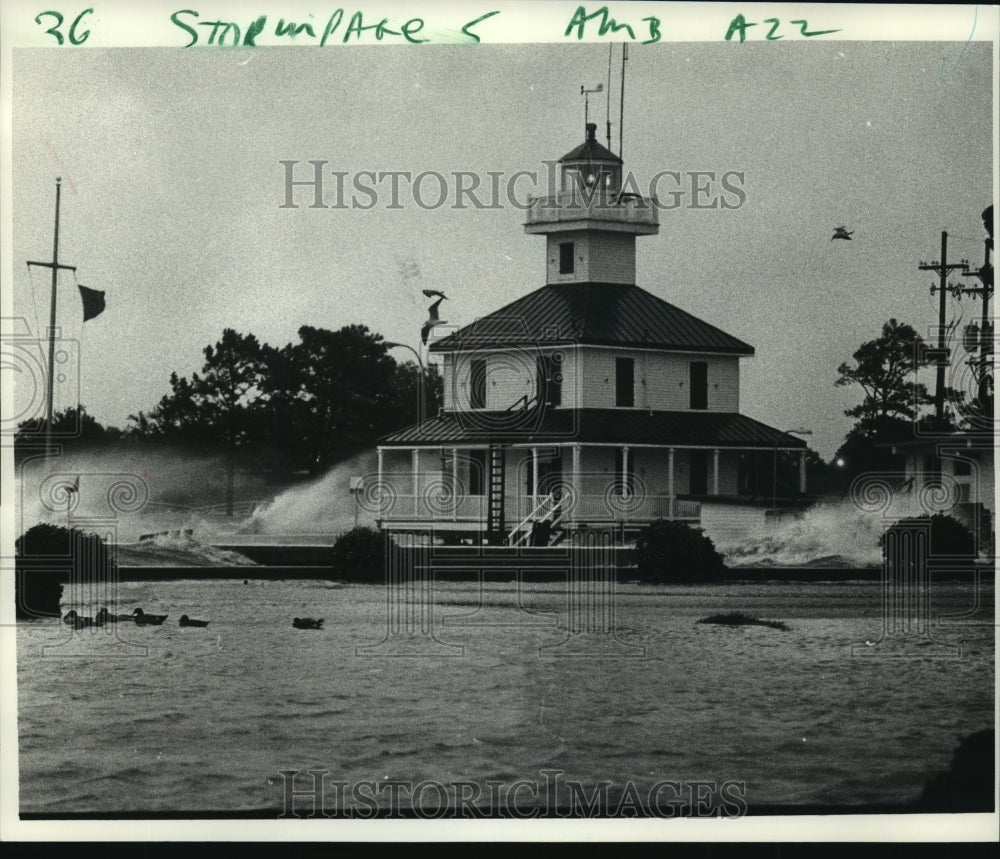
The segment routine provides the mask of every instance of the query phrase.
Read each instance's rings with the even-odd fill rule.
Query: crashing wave
[[[208,567],[254,566],[255,562],[240,553],[225,550],[201,543],[194,537],[191,528],[143,535],[137,543],[119,544],[116,549],[119,566],[157,566]]]

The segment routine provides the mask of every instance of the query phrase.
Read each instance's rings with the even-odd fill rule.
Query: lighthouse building
[[[382,528],[394,533],[432,533],[436,538],[512,545],[556,543],[575,529],[608,529],[627,540],[654,519],[700,522],[703,504],[756,502],[805,492],[805,442],[739,413],[739,360],[755,354],[752,346],[648,292],[636,283],[635,239],[658,233],[658,210],[653,200],[622,191],[622,160],[595,140],[595,124],[587,125],[585,142],[559,160],[559,188],[554,196],[532,199],[524,232],[546,237],[546,277],[542,287],[432,343],[429,350],[442,358],[444,399],[441,411],[383,439],[378,448]]]

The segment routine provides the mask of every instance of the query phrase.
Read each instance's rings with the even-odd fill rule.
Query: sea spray
[[[377,460],[373,450],[358,455],[335,466],[322,476],[304,485],[295,486],[280,493],[273,500],[253,511],[247,529],[252,534],[285,535],[336,535],[350,530],[355,524],[374,527],[376,516],[361,504],[359,498],[350,492],[351,477],[365,477],[371,480],[375,479]]]
[[[895,500],[889,510],[874,512],[865,511],[849,500],[821,501],[801,513],[766,518],[761,510],[757,517],[741,519],[739,528],[726,528],[724,518],[709,523],[705,529],[731,567],[761,566],[768,567],[800,567],[823,566],[866,567],[878,566],[882,563],[881,536],[892,522],[908,516],[930,515],[926,510],[922,512],[916,499],[905,496]]]
[[[102,450],[71,450],[56,457],[30,459],[18,470],[15,482],[16,528],[20,534],[38,522],[89,529],[112,526],[118,543],[135,543],[144,535],[191,528],[202,543],[217,540],[237,532],[244,524],[247,515],[254,506],[270,499],[274,492],[259,475],[236,472],[237,514],[231,518],[225,515],[225,465],[222,458],[136,445],[135,449],[119,446]]]
[[[117,544],[117,561],[119,566],[208,567],[254,566],[255,562],[241,554],[205,544],[186,531],[180,530],[152,535],[131,544]]]
[[[375,526],[376,514],[350,492],[351,477],[374,478],[378,463],[372,450],[338,464],[320,477],[277,492],[259,476],[238,471],[236,478],[236,516],[225,516],[225,467],[222,458],[137,446],[133,449],[118,447],[97,451],[71,451],[55,458],[29,460],[18,470],[14,499],[18,535],[40,521],[58,525],[75,524],[87,531],[87,522],[113,522],[118,544],[137,544],[144,535],[190,530],[193,542],[205,549],[213,544],[233,544],[266,538],[277,542],[300,542],[305,535],[322,536],[330,540],[356,525]],[[878,566],[881,562],[880,537],[891,522],[907,516],[926,515],[913,496],[900,496],[886,511],[866,512],[847,499],[821,501],[802,513],[767,518],[762,508],[703,503],[701,525],[730,566]],[[132,475],[146,498],[132,510],[127,503],[114,510],[109,507],[109,494],[122,477]],[[79,488],[70,502],[45,496],[46,478],[56,472],[67,485],[79,478]],[[212,559],[194,545],[173,548],[211,564]],[[154,551],[149,545],[140,550],[147,555]]]

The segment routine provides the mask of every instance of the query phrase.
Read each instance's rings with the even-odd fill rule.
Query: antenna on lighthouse
[[[623,42],[622,71],[621,76],[620,111],[619,134],[619,158],[623,158],[623,123],[624,101],[625,69],[625,64],[627,60],[628,49],[628,44]]]
[[[598,93],[603,92],[604,89],[603,84],[599,83],[595,89],[587,89],[581,84],[581,93],[585,98],[585,130],[589,120],[589,95],[593,93]]]
[[[611,150],[611,132],[610,109],[611,87],[612,60],[613,58],[613,42],[609,46],[608,76],[607,81],[606,106],[606,132],[608,149]]]

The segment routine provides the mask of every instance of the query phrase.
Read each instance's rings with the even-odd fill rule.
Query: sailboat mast
[[[47,419],[46,426],[46,452],[50,446],[53,415],[54,369],[57,287],[57,282],[59,267],[58,261],[60,200],[61,190],[61,177],[56,178],[56,200],[55,211],[54,244],[52,267],[48,359]]]

